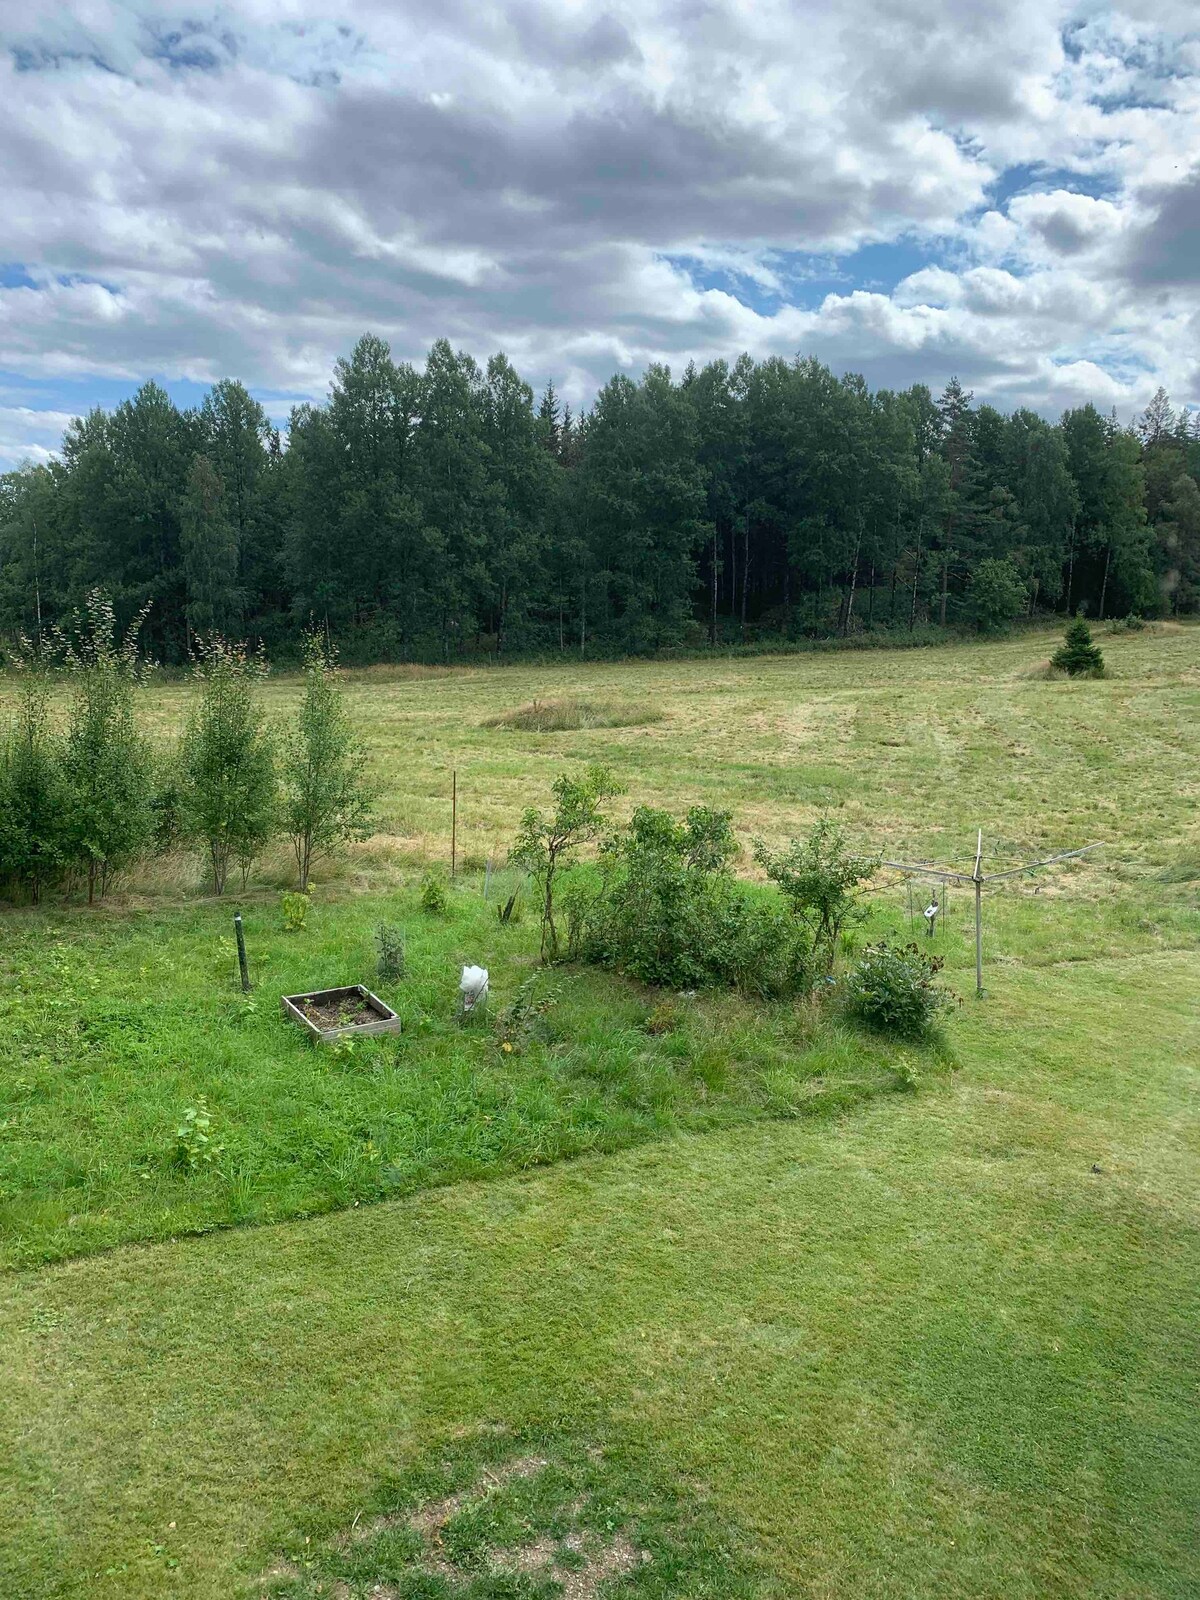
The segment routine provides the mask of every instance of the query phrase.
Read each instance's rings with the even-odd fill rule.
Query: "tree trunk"
[[[711,551],[710,593],[711,597],[709,628],[709,646],[715,646],[716,636],[718,569],[717,544],[717,529],[714,521]]]
[[[850,627],[856,591],[860,557],[861,541],[861,527],[856,542],[849,588],[845,608],[842,632],[844,636],[848,636]]]
[[[948,592],[948,576],[950,557],[950,551],[948,547],[943,556],[939,616],[940,626],[945,627],[946,623]]]
[[[749,556],[749,517],[744,521],[743,540],[742,602],[741,609],[741,636],[744,642],[746,633],[747,615]]]
[[[920,568],[922,527],[919,523],[915,561],[909,628],[910,632],[914,630],[917,604],[917,596]]]
[[[1105,617],[1106,594],[1109,575],[1112,551],[1111,541],[1107,546],[1100,598],[1098,620],[1103,621]]]
[[[1068,577],[1066,595],[1066,612],[1068,616],[1073,615],[1072,607],[1073,585],[1073,574],[1075,547],[1075,524],[1073,520],[1068,552]]]
[[[867,628],[870,628],[873,624],[873,618],[875,594],[875,589],[876,571],[875,564],[873,561],[870,568],[870,588],[868,606]]]

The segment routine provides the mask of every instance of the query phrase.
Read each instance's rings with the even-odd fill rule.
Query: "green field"
[[[314,1595],[441,1600],[557,1595],[1142,1597],[1194,1595],[1200,1486],[1196,1078],[1200,1060],[1200,631],[1169,627],[1101,639],[1111,668],[1106,681],[1047,681],[1050,635],[944,649],[535,669],[379,670],[350,677],[380,789],[380,834],[322,872],[308,930],[285,933],[277,904],[286,858],[271,858],[245,897],[206,898],[192,861],[160,862],[102,906],[5,910],[0,1001],[0,1241],[12,1270],[0,1286],[0,1594],[27,1597]],[[991,869],[1101,839],[1106,850],[988,892],[986,1000],[974,999],[971,904],[954,890],[940,950],[961,1001],[936,1045],[898,1049],[824,1014],[713,996],[670,998],[599,973],[553,972],[546,1037],[508,1053],[494,1027],[460,1028],[452,1015],[458,962],[488,964],[500,1007],[535,970],[535,921],[502,928],[493,914],[504,870],[483,902],[484,861],[501,862],[519,814],[562,769],[597,759],[616,768],[633,803],[731,805],[741,837],[799,834],[828,808],[856,841],[908,858],[965,859],[981,826]],[[337,1056],[311,1048],[277,1016],[280,991],[371,978],[373,926],[385,918],[407,929],[411,975],[390,990],[406,1034]],[[488,724],[525,702],[568,696],[654,715],[627,725],[538,734]],[[214,1170],[187,1177],[168,1160],[177,1117],[202,1094],[225,1152]],[[443,918],[418,909],[420,872],[448,861],[450,771],[458,772],[460,877]],[[867,934],[909,931],[907,889],[881,874]],[[249,1002],[236,989],[230,919],[242,907],[257,985]],[[187,686],[153,689],[154,722],[164,735],[180,724]],[[281,714],[296,688],[285,679],[268,690]]]

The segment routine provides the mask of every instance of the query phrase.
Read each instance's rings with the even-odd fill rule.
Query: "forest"
[[[0,476],[0,635],[37,639],[81,610],[91,588],[103,584],[123,621],[148,608],[143,644],[161,662],[185,661],[197,636],[244,637],[283,660],[298,655],[305,628],[324,628],[350,663],[573,653],[589,657],[815,638],[923,637],[942,627],[1001,628],[1021,614],[1050,611],[1104,618],[1194,613],[1200,606],[1200,418],[1174,410],[1161,390],[1133,428],[1084,404],[1052,424],[1028,409],[1006,415],[950,382],[939,398],[923,385],[890,392],[806,358],[726,361],[612,377],[587,411],[574,416],[550,386],[539,399],[502,353],[479,364],[439,340],[421,370],[393,359],[387,342],[367,334],[336,367],[327,402],[295,407],[283,435],[240,381],[216,382],[197,409],[181,410],[154,381],[110,412],[97,409],[68,426],[59,458]]]

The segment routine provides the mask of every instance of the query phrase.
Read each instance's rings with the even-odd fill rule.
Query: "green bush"
[[[1097,678],[1104,675],[1104,665],[1102,652],[1094,642],[1090,630],[1082,617],[1075,617],[1067,628],[1064,643],[1051,659],[1051,666],[1072,676],[1087,676]]]
[[[261,656],[249,655],[245,648],[215,636],[199,643],[193,670],[200,694],[183,736],[180,765],[180,809],[185,835],[206,851],[215,894],[223,894],[231,862],[238,863],[245,883],[251,864],[279,825],[273,743],[257,691],[268,670]]]
[[[311,904],[311,897],[307,894],[295,892],[286,892],[280,896],[280,909],[282,913],[284,932],[301,932],[306,929],[307,917]]]
[[[598,875],[581,883],[570,896],[571,953],[580,959],[619,970],[643,982],[681,990],[733,986],[764,995],[807,990],[812,975],[808,941],[791,919],[733,878],[727,863],[735,848],[729,813],[695,806],[681,823],[663,811],[639,806],[625,830],[609,839],[602,848]]]
[[[11,880],[28,892],[34,904],[39,903],[43,889],[57,880],[71,852],[69,792],[64,766],[63,742],[53,728],[50,717],[50,681],[43,661],[28,647],[10,659],[17,672],[17,709],[0,742],[0,878]]]
[[[939,1014],[952,1003],[952,997],[935,979],[945,963],[939,958],[926,954],[915,943],[900,947],[883,942],[867,947],[859,963],[845,978],[845,1003],[850,1015],[874,1029],[904,1038],[917,1038],[926,1033]]]
[[[174,1163],[190,1174],[215,1167],[224,1151],[224,1147],[214,1141],[212,1134],[212,1118],[202,1097],[195,1106],[186,1109],[175,1132]]]
[[[431,872],[427,872],[422,880],[420,891],[421,908],[429,915],[440,915],[445,913],[448,903],[447,889],[441,879]]]
[[[520,984],[512,998],[496,1015],[495,1028],[502,1053],[521,1053],[526,1046],[545,1033],[545,1018],[557,1001],[558,991],[554,988],[545,986],[539,973],[534,973]]]
[[[304,694],[295,719],[283,738],[281,770],[284,825],[292,841],[300,893],[306,893],[313,861],[336,844],[366,838],[371,830],[372,792],[366,778],[366,749],[356,736],[341,693],[334,650],[317,631],[306,633],[303,643]]]
[[[1028,599],[1028,589],[1020,573],[1010,559],[988,559],[980,562],[971,578],[969,596],[970,609],[978,632],[996,635],[1003,633],[1024,610]]]
[[[791,840],[784,852],[771,852],[761,840],[755,842],[754,857],[770,879],[777,883],[798,923],[805,929],[815,959],[826,974],[832,972],[837,950],[850,928],[867,914],[861,898],[863,885],[872,878],[879,865],[879,855],[859,855],[850,849],[840,827],[827,816],[820,819],[806,840]]]
[[[404,933],[399,927],[382,921],[376,928],[375,935],[377,958],[377,972],[380,979],[389,982],[396,982],[406,975],[406,950]]]
[[[135,696],[145,680],[145,670],[137,654],[137,635],[146,613],[138,613],[123,635],[118,632],[112,600],[97,588],[87,595],[86,615],[77,644],[59,637],[72,691],[69,724],[64,751],[72,859],[85,865],[89,902],[106,892],[114,873],[147,852],[154,840],[156,819],[153,807],[153,768],[148,743],[136,725]]]

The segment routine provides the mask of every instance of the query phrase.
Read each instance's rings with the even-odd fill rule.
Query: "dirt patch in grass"
[[[334,1001],[318,1002],[311,999],[304,999],[298,1002],[298,1007],[309,1021],[323,1030],[380,1021],[380,1015],[360,996],[350,996]]]
[[[661,709],[649,704],[624,704],[567,697],[543,700],[536,699],[524,705],[486,720],[482,726],[506,728],[518,731],[544,733],[639,726],[661,721],[664,715]]]
[[[435,1453],[440,1459],[384,1491],[391,1504],[322,1543],[309,1542],[299,1560],[281,1559],[258,1580],[259,1592],[276,1600],[313,1600],[320,1594],[346,1600],[390,1600],[441,1579],[459,1600],[487,1600],[512,1581],[528,1592],[570,1600],[597,1600],[626,1593],[626,1581],[646,1567],[655,1572],[655,1593],[677,1600],[702,1592],[716,1599],[747,1595],[745,1567],[729,1554],[736,1541],[677,1488],[589,1442],[542,1439],[540,1449],[496,1457],[497,1446],[511,1450],[521,1441],[483,1431],[471,1440],[450,1439]],[[631,1581],[629,1595],[641,1590]]]

